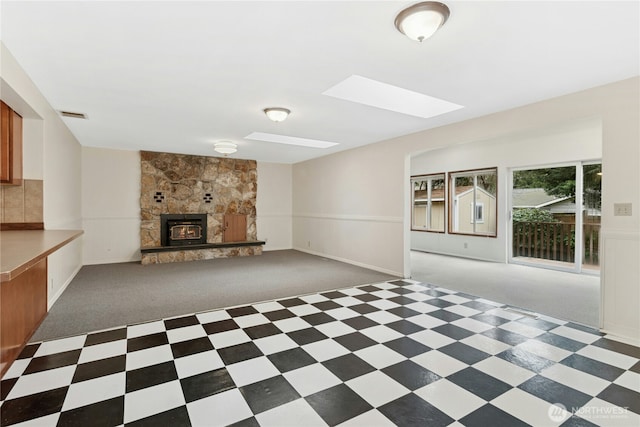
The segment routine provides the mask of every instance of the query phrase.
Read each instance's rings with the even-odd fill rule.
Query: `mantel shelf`
[[[267,242],[255,240],[257,241],[222,242],[216,243],[210,243],[194,245],[174,246],[167,246],[147,247],[141,248],[141,254],[150,253],[169,252],[189,250],[209,249],[216,248],[229,248],[233,247],[256,246],[262,246]]]

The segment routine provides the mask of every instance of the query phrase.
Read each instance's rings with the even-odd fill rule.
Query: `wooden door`
[[[11,135],[10,123],[11,117],[11,109],[3,102],[1,102],[1,122],[0,131],[1,137],[0,152],[0,181],[3,183],[9,183],[11,177],[10,172],[12,162],[11,161],[11,151],[10,153]]]
[[[246,241],[246,215],[230,214],[225,214],[224,219],[224,223],[223,242],[237,242]]]

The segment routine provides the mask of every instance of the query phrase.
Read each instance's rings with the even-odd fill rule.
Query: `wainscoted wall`
[[[392,271],[402,271],[407,278],[411,275],[410,256],[410,158],[430,151],[468,143],[479,143],[511,135],[555,128],[560,124],[592,118],[599,119],[602,124],[602,160],[603,170],[602,231],[612,230],[630,240],[605,238],[601,281],[605,299],[602,327],[610,333],[640,342],[640,323],[637,316],[640,290],[638,263],[638,244],[633,241],[640,231],[640,187],[630,184],[640,182],[640,101],[640,78],[635,77],[618,82],[461,122],[454,123],[295,164],[293,170],[294,247],[302,249],[309,246],[317,253],[329,257],[349,258],[351,262],[377,266]],[[376,217],[405,218],[402,226],[385,222],[369,222],[357,232],[351,232],[338,243],[334,242],[336,226],[346,230],[348,222],[340,219],[354,215]],[[614,216],[614,203],[633,203],[633,216]],[[299,215],[332,216],[337,220],[308,221]],[[527,152],[515,153],[517,164],[530,164]],[[565,151],[565,144],[558,144],[553,151]],[[462,152],[459,157],[463,160],[473,155]],[[381,251],[388,256],[380,257]]]
[[[84,265],[140,261],[140,194],[141,170],[140,152],[89,147],[82,147],[82,210],[84,234],[82,248]],[[258,240],[266,241],[263,251],[287,249],[292,249],[291,201],[292,181],[292,166],[288,164],[258,162],[257,221]]]
[[[256,214],[257,180],[257,163],[253,160],[211,157],[142,151],[140,155],[141,165],[141,193],[140,200],[141,212],[140,239],[142,249],[161,246],[160,214],[186,214],[207,213],[207,243],[219,243],[223,241],[224,223],[224,215],[229,214],[247,215],[246,241],[257,241]],[[260,245],[256,247],[226,248],[214,248],[194,250],[180,250],[142,255],[142,263],[172,262],[235,256],[257,255],[263,251]]]
[[[640,257],[640,232],[631,233],[624,230],[612,230],[603,228],[601,231],[602,247],[601,277],[604,284],[616,284],[617,286],[603,286],[601,294],[601,320],[603,332],[609,333],[629,339],[631,344],[640,345],[640,312],[637,308],[640,304],[640,269],[637,264]]]
[[[402,253],[398,251],[387,250],[387,245],[401,245],[402,241],[396,236],[402,236],[403,222],[403,217],[376,217],[361,215],[344,215],[301,213],[295,212],[293,216],[294,249],[301,251],[393,275],[402,276],[402,272],[398,269],[394,270],[392,266],[402,263]],[[378,233],[380,239],[378,244],[366,248],[352,243],[361,239],[369,238],[373,233]],[[363,261],[363,253],[371,255],[371,260]]]
[[[258,189],[256,205],[257,211],[257,221],[258,239],[265,242],[264,251],[292,249],[292,165],[286,164],[258,162]]]
[[[575,120],[540,130],[520,132],[480,142],[463,144],[427,152],[411,158],[411,176],[416,175],[464,170],[495,166],[498,167],[498,232],[496,238],[415,231],[411,231],[411,249],[496,262],[507,262],[510,237],[508,212],[509,200],[509,168],[534,166],[600,159],[602,155],[602,124],[600,118],[590,118]]]
[[[83,265],[140,261],[140,153],[136,151],[117,150],[91,147],[82,147],[82,213],[84,234],[83,255]]]

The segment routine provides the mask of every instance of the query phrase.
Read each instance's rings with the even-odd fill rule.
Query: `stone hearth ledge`
[[[170,246],[141,248],[141,261],[142,265],[165,263],[191,261],[242,256],[262,255],[262,246],[266,243],[263,241],[244,241],[240,242],[208,243],[200,245],[182,246]]]

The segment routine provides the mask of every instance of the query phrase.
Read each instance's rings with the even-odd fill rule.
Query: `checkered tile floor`
[[[1,425],[133,425],[208,426],[220,425],[265,426],[416,426],[620,425],[640,426],[640,349],[603,338],[596,330],[544,316],[534,318],[485,299],[407,280],[394,281],[197,314],[29,345],[1,381]]]

